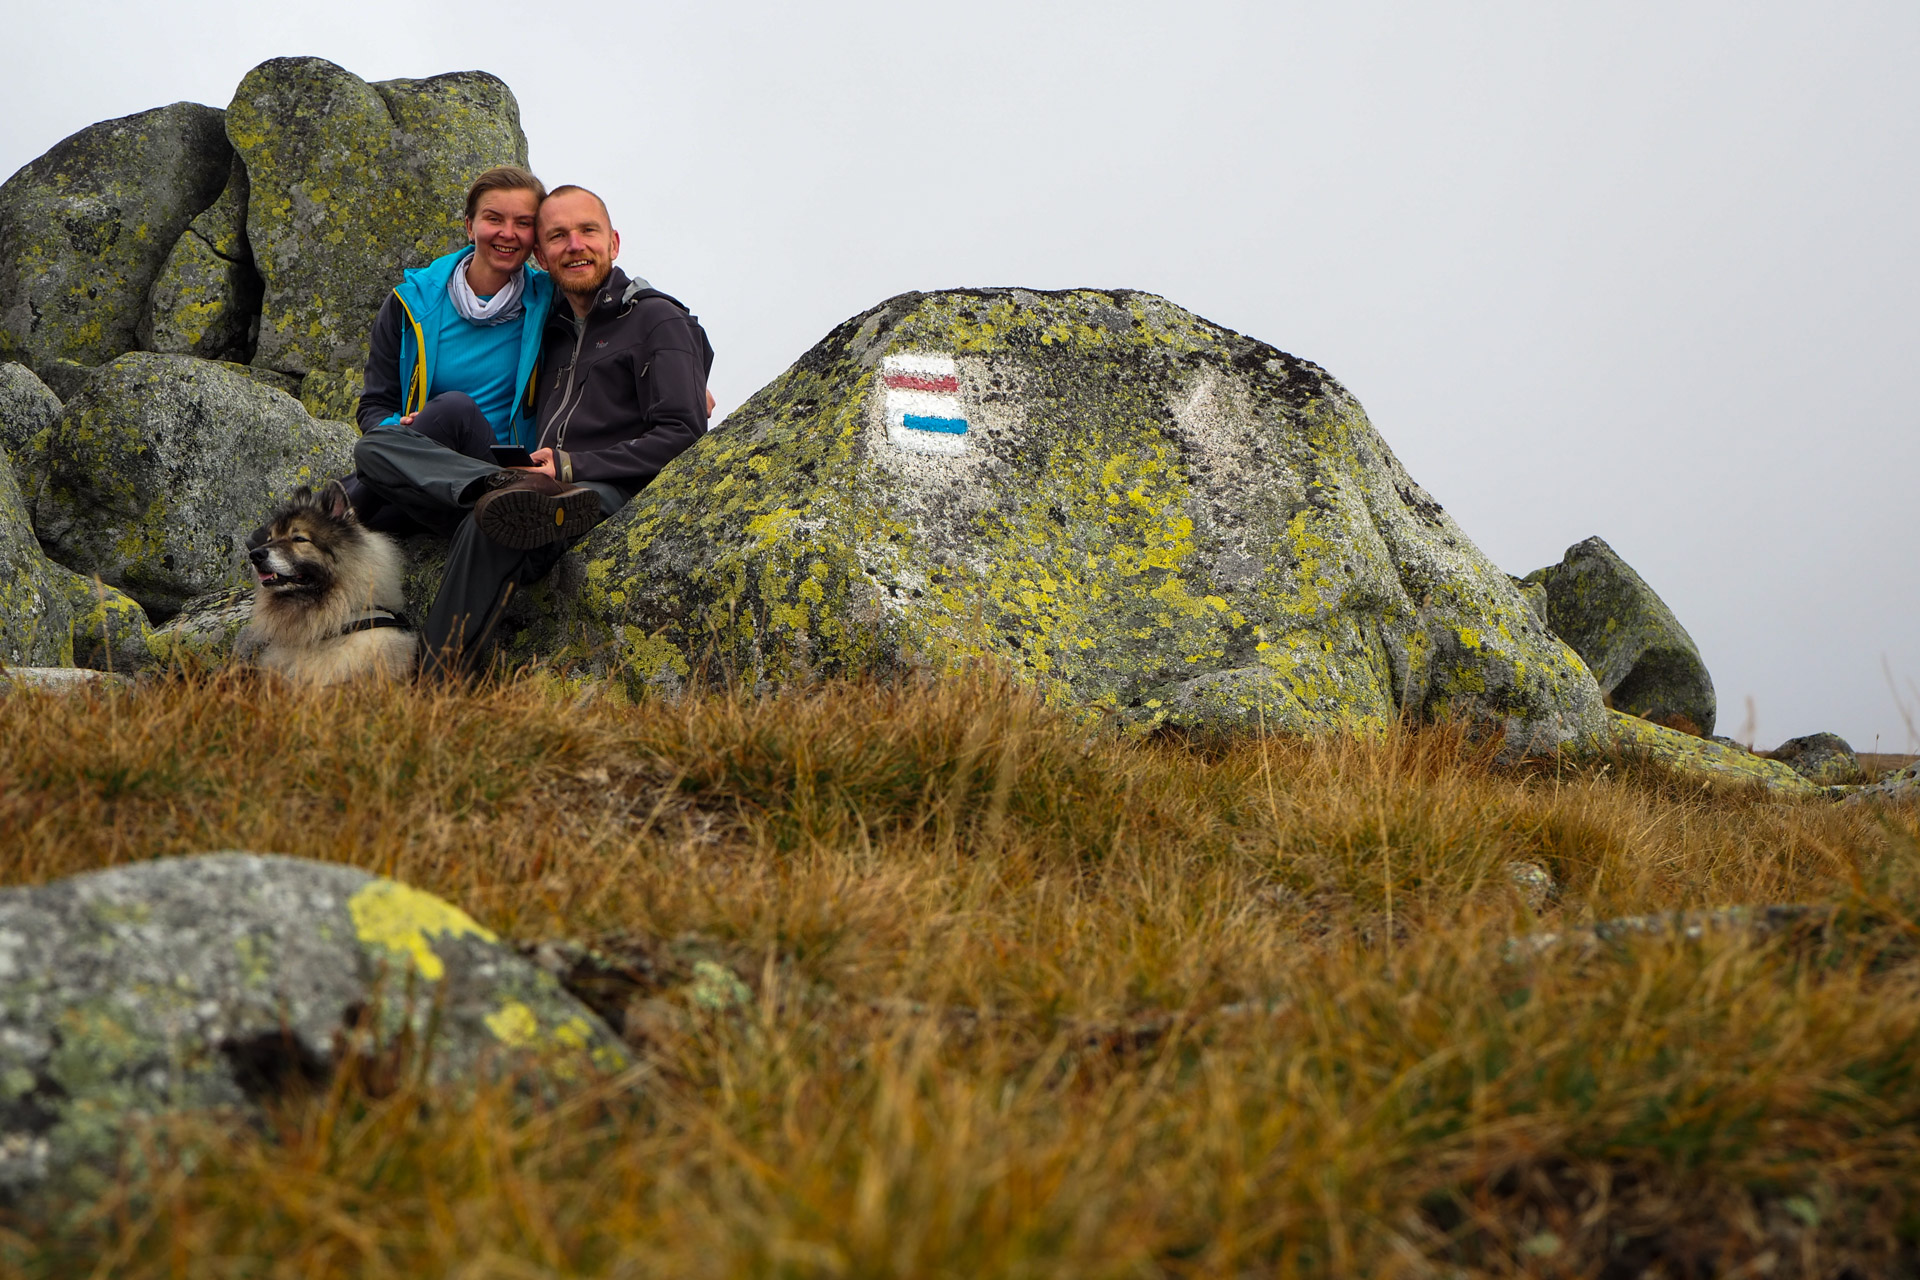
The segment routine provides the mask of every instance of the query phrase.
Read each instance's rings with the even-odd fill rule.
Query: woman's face
[[[479,258],[491,267],[509,273],[519,269],[533,247],[538,200],[534,191],[526,189],[501,189],[483,192],[473,216],[464,225]]]

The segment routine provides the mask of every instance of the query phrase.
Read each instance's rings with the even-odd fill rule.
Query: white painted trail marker
[[[956,362],[949,356],[910,354],[884,357],[882,371],[885,386],[889,441],[902,448],[921,453],[956,455],[965,453],[968,424],[960,406]]]

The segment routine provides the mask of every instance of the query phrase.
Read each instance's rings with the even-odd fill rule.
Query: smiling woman
[[[529,401],[533,368],[551,297],[549,277],[526,263],[534,242],[535,218],[546,188],[532,172],[517,166],[499,166],[479,174],[468,188],[463,219],[470,244],[419,269],[410,269],[383,306],[373,326],[358,417],[363,432],[380,425],[402,425],[464,456],[490,462],[493,446],[530,447],[533,431]],[[357,514],[374,527],[399,532],[417,528],[412,518],[387,505],[362,484],[349,485]]]

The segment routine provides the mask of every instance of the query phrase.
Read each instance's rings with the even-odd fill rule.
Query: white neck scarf
[[[518,317],[522,310],[520,299],[526,275],[525,268],[512,272],[506,285],[484,302],[479,299],[467,278],[467,270],[473,260],[471,256],[453,271],[448,288],[449,298],[462,318],[475,324],[496,325]]]

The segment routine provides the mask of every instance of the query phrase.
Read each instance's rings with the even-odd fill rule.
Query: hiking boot
[[[564,484],[538,471],[501,472],[506,478],[476,499],[472,515],[480,532],[498,545],[526,551],[558,541],[570,541],[587,533],[602,517],[599,496],[589,488]]]

